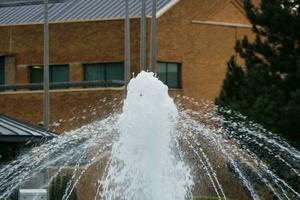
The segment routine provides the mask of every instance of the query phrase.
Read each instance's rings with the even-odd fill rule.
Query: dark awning
[[[34,141],[37,142],[45,140],[50,139],[56,136],[56,135],[50,132],[45,130],[41,127],[33,125],[29,123],[14,119],[10,117],[3,115],[0,114],[0,142],[8,142],[21,143],[30,141]]]

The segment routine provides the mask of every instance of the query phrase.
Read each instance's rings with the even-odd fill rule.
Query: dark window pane
[[[85,80],[88,81],[94,81],[98,80],[103,81],[105,80],[105,69],[104,65],[98,64],[86,64],[85,67]]]
[[[107,78],[108,82],[110,80],[120,80],[120,81],[124,80],[124,64],[122,63],[111,63],[106,65],[107,69],[106,67],[107,73]]]
[[[33,83],[42,83],[43,81],[43,67],[41,66],[34,66],[30,68],[30,82]]]
[[[5,61],[4,57],[0,57],[0,85],[5,84]]]
[[[169,63],[167,68],[168,68],[167,72],[168,70],[167,76],[168,84],[169,88],[177,88],[179,87],[179,83],[178,76],[179,75],[178,70],[178,64]]]
[[[69,80],[69,66],[67,65],[52,65],[51,67],[50,65],[51,75],[51,79],[50,77],[51,82],[68,82]]]
[[[158,63],[157,70],[157,74],[159,78],[162,82],[166,84],[167,80],[167,64],[165,63]]]

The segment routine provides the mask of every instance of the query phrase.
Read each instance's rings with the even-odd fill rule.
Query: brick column
[[[5,84],[9,85],[14,84],[15,84],[16,80],[16,71],[15,60],[15,56],[10,55],[5,57]]]
[[[30,78],[29,69],[27,65],[18,65],[16,68],[16,83],[23,84],[29,83],[30,82]]]
[[[83,81],[84,79],[84,72],[83,67],[81,63],[70,63],[69,66],[69,80],[72,81]]]

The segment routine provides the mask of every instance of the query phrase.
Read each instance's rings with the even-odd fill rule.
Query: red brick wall
[[[52,130],[59,133],[81,127],[82,125],[87,124],[95,120],[100,119],[108,115],[114,109],[119,106],[123,93],[123,89],[84,89],[78,90],[62,90],[52,91],[50,95],[50,110],[51,124],[60,126],[51,126]],[[36,124],[40,123],[43,118],[43,93],[39,91],[26,91],[22,92],[14,92],[0,93],[0,113],[22,120]]]
[[[212,20],[229,22],[234,23],[246,23],[247,19],[241,10],[231,3],[233,1],[203,0],[182,0],[173,7],[158,19],[158,57],[159,61],[166,61],[182,63],[182,79],[183,93],[199,100],[204,99],[212,100],[219,94],[226,70],[226,63],[230,56],[235,54],[233,49],[236,39],[248,35],[252,36],[250,29],[200,24],[192,23],[192,20]],[[50,63],[55,64],[62,64],[66,63],[70,64],[70,81],[76,81],[83,80],[83,71],[82,64],[94,62],[114,62],[123,61],[124,41],[124,27],[123,20],[110,20],[108,21],[102,21],[50,24]],[[42,25],[21,25],[9,27],[0,27],[0,54],[10,53],[16,55],[16,83],[29,83],[29,76],[28,65],[42,64],[43,60],[43,48]],[[138,19],[131,19],[131,54],[132,72],[137,72],[139,68],[139,27],[140,23]],[[150,49],[150,27],[149,25],[147,30],[148,36],[147,44]],[[150,51],[148,51],[148,63],[150,56]],[[147,24],[150,25],[149,19]]]
[[[111,20],[109,21],[103,21],[67,23],[50,24],[50,53],[49,58],[51,64],[70,64],[72,68],[70,76],[70,80],[83,80],[82,68],[81,63],[109,62],[122,62],[124,59],[124,27],[123,20]],[[10,27],[0,27],[0,55],[4,54],[12,54],[16,55],[17,75],[16,83],[24,83],[29,82],[28,75],[29,71],[25,69],[26,66],[43,64],[43,25],[20,25]],[[131,48],[132,70],[138,70],[139,60],[139,19],[131,19]],[[72,66],[78,66],[73,68]]]
[[[245,24],[247,20],[243,12],[229,1],[195,0],[182,0],[162,16],[158,19],[158,59],[162,61],[182,62],[182,81],[183,91],[185,95],[193,97],[199,100],[202,99],[212,100],[219,95],[221,87],[227,68],[226,63],[232,55],[235,55],[234,48],[236,40],[247,35],[254,38],[249,28],[235,28],[223,26],[192,23],[192,20],[211,20],[221,22],[225,22]]]

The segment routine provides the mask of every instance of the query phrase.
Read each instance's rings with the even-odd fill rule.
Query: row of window
[[[112,80],[123,81],[124,79],[124,67],[122,63],[106,63],[104,64],[85,64],[84,67],[84,80],[87,81],[114,81]],[[50,78],[50,82],[68,82],[69,80],[69,65],[65,64],[67,65],[50,65],[49,70]],[[30,68],[30,82],[33,83],[39,83],[43,82],[43,66],[33,66],[31,67]]]
[[[98,80],[103,81],[120,80],[124,80],[124,64],[122,63],[105,63],[101,64],[85,64],[84,67],[84,80],[89,81],[94,81]]]
[[[124,81],[124,63],[98,63],[96,64],[83,64],[84,70],[84,80],[87,81]],[[181,85],[180,80],[180,64],[176,63],[167,63],[159,62],[157,69],[157,73],[160,80],[166,84],[171,88],[180,88]],[[64,64],[62,65],[50,65],[49,69],[50,75],[50,82],[69,82],[69,64]],[[30,83],[39,83],[43,82],[43,66],[31,66],[30,69]],[[0,56],[0,84],[5,84],[5,80],[4,63],[4,58]]]
[[[52,65],[49,67],[50,81],[51,82],[68,82],[69,80],[69,66],[67,65]],[[30,82],[33,83],[39,83],[43,82],[43,67],[41,66],[32,66],[34,67],[30,67]]]

